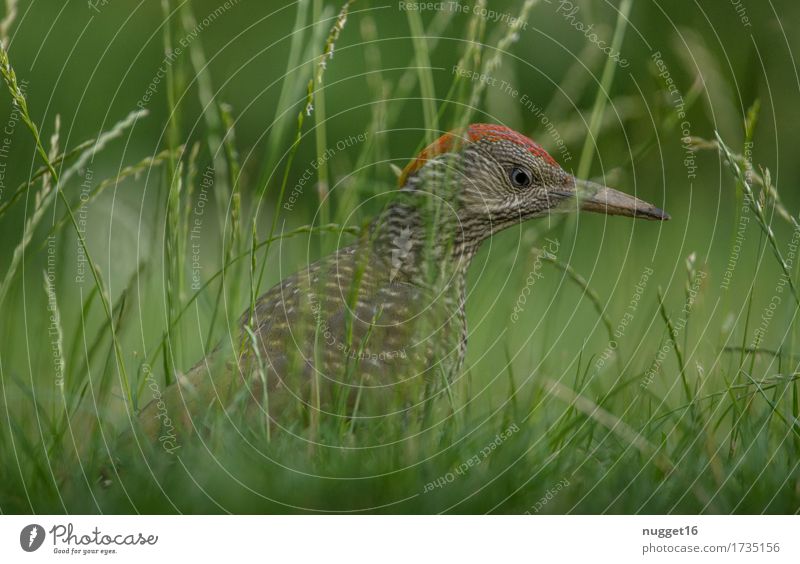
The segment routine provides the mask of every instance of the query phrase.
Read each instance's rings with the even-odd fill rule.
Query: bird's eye
[[[531,185],[533,180],[532,175],[529,170],[519,167],[515,167],[511,169],[509,176],[511,183],[515,186],[519,188],[526,188]]]

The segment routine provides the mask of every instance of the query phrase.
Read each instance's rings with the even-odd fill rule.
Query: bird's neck
[[[426,287],[452,285],[462,291],[467,270],[479,246],[480,241],[465,237],[456,214],[442,206],[428,206],[429,201],[414,197],[402,199],[390,205],[373,225],[372,239],[375,252],[387,265],[391,281],[403,281]]]

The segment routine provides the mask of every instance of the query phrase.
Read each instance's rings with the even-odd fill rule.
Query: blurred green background
[[[741,357],[723,349],[750,343],[782,273],[754,219],[747,225],[728,291],[721,287],[739,224],[736,178],[714,148],[695,151],[693,179],[687,173],[683,120],[692,136],[713,141],[715,130],[735,152],[743,152],[745,114],[757,99],[761,103],[751,156],[755,167],[768,168],[786,210],[797,216],[800,169],[795,138],[800,125],[798,70],[800,4],[790,0],[763,2],[633,1],[620,55],[629,65],[617,66],[608,92],[600,87],[609,60],[591,38],[611,43],[622,2],[540,0],[491,75],[518,92],[487,84],[472,121],[501,122],[538,140],[566,168],[577,174],[589,136],[590,176],[665,208],[674,219],[661,225],[598,216],[534,221],[499,235],[485,245],[472,268],[468,313],[471,332],[466,375],[458,384],[461,399],[474,397],[472,416],[509,410],[508,358],[522,393],[535,405],[545,402],[536,418],[542,429],[555,426],[569,402],[551,395],[542,382],[590,374],[583,394],[659,444],[669,442],[670,423],[651,429],[652,418],[683,406],[676,357],[671,350],[659,367],[652,394],[630,413],[631,396],[626,395],[653,363],[669,331],[659,315],[657,292],[664,292],[666,312],[679,319],[688,284],[686,258],[695,253],[693,269],[706,272],[688,328],[679,336],[692,389],[700,396],[730,391]],[[241,218],[246,251],[252,216],[263,239],[274,220],[279,231],[320,222],[318,176],[311,162],[319,155],[317,115],[324,110],[326,146],[367,133],[368,143],[348,143],[329,158],[332,220],[357,227],[377,209],[368,197],[393,190],[393,164],[402,168],[424,143],[426,122],[415,67],[425,62],[414,48],[408,14],[398,2],[355,1],[324,73],[323,88],[304,124],[282,203],[276,201],[299,115],[305,113],[306,89],[340,5],[329,1],[293,2],[242,0],[222,10],[219,2],[22,2],[8,33],[8,52],[46,146],[60,115],[60,147],[67,150],[104,132],[143,102],[148,112],[87,165],[95,184],[173,145],[198,146],[197,170],[213,165],[219,103],[229,107],[241,171]],[[164,242],[169,165],[149,168],[108,188],[88,209],[86,239],[114,304],[129,286],[120,338],[128,371],[137,379],[145,355],[151,355],[162,337],[168,312]],[[20,485],[37,472],[14,469],[21,436],[34,446],[45,441],[32,423],[32,401],[53,402],[53,361],[49,351],[47,301],[40,272],[47,267],[46,235],[52,224],[50,211],[34,235],[2,306],[0,349],[6,415],[17,423],[2,433],[3,467]],[[675,484],[677,492],[696,476],[704,476],[720,497],[676,506],[683,511],[795,511],[798,507],[797,443],[792,438],[792,386],[771,407],[776,430],[762,438],[755,404],[752,435],[741,439],[764,447],[729,456],[731,481],[706,475],[715,463],[703,463]],[[494,46],[510,32],[507,22],[475,17],[469,12],[422,12],[427,52],[438,108],[448,96],[473,22],[480,22],[484,61],[495,55]],[[606,329],[585,290],[556,266],[545,264],[517,324],[508,321],[546,236],[560,238],[558,259],[586,281],[613,328],[622,320],[645,268],[653,268],[636,313],[619,344],[621,372],[613,360],[599,370],[594,363],[609,343]],[[672,507],[637,500],[617,506],[615,495],[627,478],[612,479],[607,496],[595,488],[628,454],[592,452],[593,437],[583,437],[594,474],[548,511],[669,511]],[[94,284],[74,284],[78,245],[68,226],[57,233],[60,266],[56,286],[67,354],[84,356],[80,317]],[[87,363],[95,378],[112,374],[110,398],[97,409],[110,428],[124,428],[127,418],[110,353],[104,314],[96,301],[85,311],[88,339],[104,351]],[[787,353],[777,359],[757,354],[758,374],[765,378],[796,373],[795,306],[787,294],[764,333],[763,348]],[[201,279],[205,281],[221,268],[231,213],[230,181],[217,178],[202,231]],[[271,250],[261,291],[337,244],[336,236],[289,239]],[[21,122],[11,129],[0,206],[41,166],[30,135]],[[206,338],[217,287],[210,287],[178,331],[177,366],[186,370],[203,355]],[[6,272],[36,201],[29,190],[0,217],[0,272]],[[33,507],[9,487],[0,497],[3,510],[63,509],[54,502],[53,479],[43,476],[40,505]],[[515,489],[525,481],[502,473],[505,490],[528,496],[498,510],[523,511],[569,471],[568,464],[528,495]],[[148,89],[165,61],[165,28],[173,44],[189,44],[168,66],[173,83],[162,80],[148,96]],[[675,121],[675,102],[652,55],[658,51],[686,104],[686,118]],[[223,306],[229,319],[247,307],[246,281],[231,278],[230,286],[241,286]],[[709,444],[732,442],[719,422],[730,413],[722,408],[709,417]],[[779,247],[786,253],[793,229],[767,205]],[[731,486],[765,474],[773,479],[755,499]],[[599,91],[607,104],[595,137],[589,131]],[[519,14],[523,1],[491,1],[496,14]],[[289,210],[282,205],[308,169],[314,173]],[[78,206],[81,176],[59,187]],[[0,93],[0,124],[12,119],[11,96]],[[463,510],[489,511],[497,500],[488,493]],[[180,292],[182,305],[194,293],[188,267]],[[186,6],[203,29],[193,37],[186,29]],[[553,123],[566,148],[560,151],[541,116]],[[447,503],[405,508],[438,512]],[[539,116],[522,101],[524,96],[543,111]],[[58,222],[65,212],[59,203],[51,214]],[[142,263],[148,274],[130,285]],[[784,465],[770,466],[772,447]],[[35,446],[23,458],[37,459],[41,449]],[[364,499],[377,504],[381,494],[372,491]],[[456,88],[456,105],[470,98]],[[267,179],[263,199],[258,194],[261,179]],[[496,483],[491,473],[475,483]],[[445,112],[441,129],[452,126]]]

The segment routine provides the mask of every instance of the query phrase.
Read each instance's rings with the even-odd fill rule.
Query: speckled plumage
[[[244,396],[250,409],[267,403],[269,417],[280,424],[322,417],[369,417],[407,416],[461,370],[466,351],[465,278],[469,264],[481,243],[493,234],[521,221],[556,211],[567,211],[581,186],[532,140],[502,126],[475,124],[460,133],[447,133],[420,153],[402,173],[397,199],[374,221],[369,235],[287,278],[259,298],[254,311],[247,311],[240,320],[241,334],[228,368],[212,370],[205,359],[182,378],[172,396],[188,427],[193,414],[216,402],[226,406]],[[607,213],[665,219],[665,213],[639,200],[596,185],[584,183],[581,207]],[[151,434],[159,434],[152,404],[143,411],[140,419]]]

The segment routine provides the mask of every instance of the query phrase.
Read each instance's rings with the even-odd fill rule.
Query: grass
[[[756,110],[730,119],[744,121],[742,154],[710,127],[692,142],[695,151],[723,164],[722,192],[750,207],[745,248],[738,254],[732,290],[718,289],[734,243],[704,248],[712,228],[703,226],[685,244],[677,236],[691,214],[707,217],[702,199],[690,209],[678,195],[668,197],[674,221],[666,226],[589,219],[541,221],[501,235],[485,245],[472,270],[468,308],[471,331],[467,367],[432,402],[424,422],[362,420],[299,414],[295,423],[279,430],[266,423],[276,398],[262,395],[267,414],[254,422],[241,410],[208,413],[206,434],[181,442],[177,456],[126,432],[133,414],[153,398],[150,370],[161,390],[219,342],[231,344],[231,320],[254,306],[257,296],[316,254],[364,236],[363,224],[375,209],[360,210],[361,201],[391,189],[394,177],[385,159],[403,165],[390,134],[413,129],[410,145],[423,145],[440,129],[481,118],[488,85],[439,76],[446,50],[458,46],[453,60],[464,68],[493,73],[515,64],[521,23],[506,29],[471,15],[463,26],[464,42],[446,35],[453,13],[393,15],[405,28],[406,66],[394,66],[391,50],[381,42],[384,22],[355,1],[337,5],[301,0],[294,15],[285,71],[258,164],[242,155],[247,118],[214,87],[202,36],[169,72],[163,95],[167,112],[163,147],[95,183],[85,200],[77,195],[78,174],[148,114],[132,111],[112,128],[70,148],[55,125],[47,148],[4,47],[0,54],[0,70],[31,138],[38,165],[0,204],[0,222],[25,217],[4,259],[0,303],[5,311],[26,313],[26,334],[41,337],[34,351],[7,314],[0,321],[0,419],[0,511],[7,513],[182,512],[283,513],[308,512],[451,513],[798,513],[800,509],[800,362],[797,349],[798,259],[791,245],[798,226],[797,199],[784,202],[771,172],[746,160],[746,142],[758,143]],[[95,262],[101,237],[85,238],[74,215],[81,203],[99,211],[113,189],[138,187],[144,174],[161,188],[147,191],[158,232],[133,266],[115,273]],[[319,189],[302,195],[308,203],[289,215],[282,210],[307,150],[317,159],[337,143],[331,134],[342,106],[339,65],[353,64],[348,44],[366,39],[364,88],[374,102],[359,126],[369,130],[370,140],[352,151],[344,174],[337,159],[318,170]],[[623,99],[620,69],[603,58],[586,57],[601,87],[586,99],[575,96],[584,130],[571,144],[587,177],[593,168],[595,142],[617,134],[606,110]],[[654,131],[631,132],[631,153],[612,151],[602,159],[622,168],[675,138],[678,124],[655,79],[648,100],[656,110]],[[204,223],[202,282],[192,285],[191,232],[205,163],[215,170],[213,221]],[[509,321],[532,268],[529,252],[547,236],[575,240],[543,267],[517,323]],[[201,18],[190,7],[163,0],[163,41],[167,48]],[[77,244],[87,258],[93,286],[77,289],[70,281],[74,258],[65,251]],[[575,114],[556,92],[543,106],[554,123],[575,125]],[[609,36],[615,50],[621,49],[633,2],[623,2]],[[547,4],[530,0],[510,3],[522,22],[546,14]],[[576,64],[557,77],[565,88],[579,90],[592,83]],[[57,242],[54,285],[41,279],[51,235]],[[254,350],[256,373],[265,376],[252,326],[240,345]],[[195,120],[205,125],[199,138],[184,139],[182,125]],[[634,287],[645,265],[656,271],[637,299]],[[741,209],[723,219],[735,234]],[[691,102],[699,97],[698,77],[691,76]],[[597,362],[613,341],[613,362]],[[64,372],[63,388],[54,387],[54,372]],[[124,456],[124,464],[110,472],[110,459]],[[776,296],[781,298],[781,310],[769,313]],[[359,398],[350,417],[366,408]],[[348,190],[333,189],[346,176]],[[666,242],[654,242],[660,227]]]

